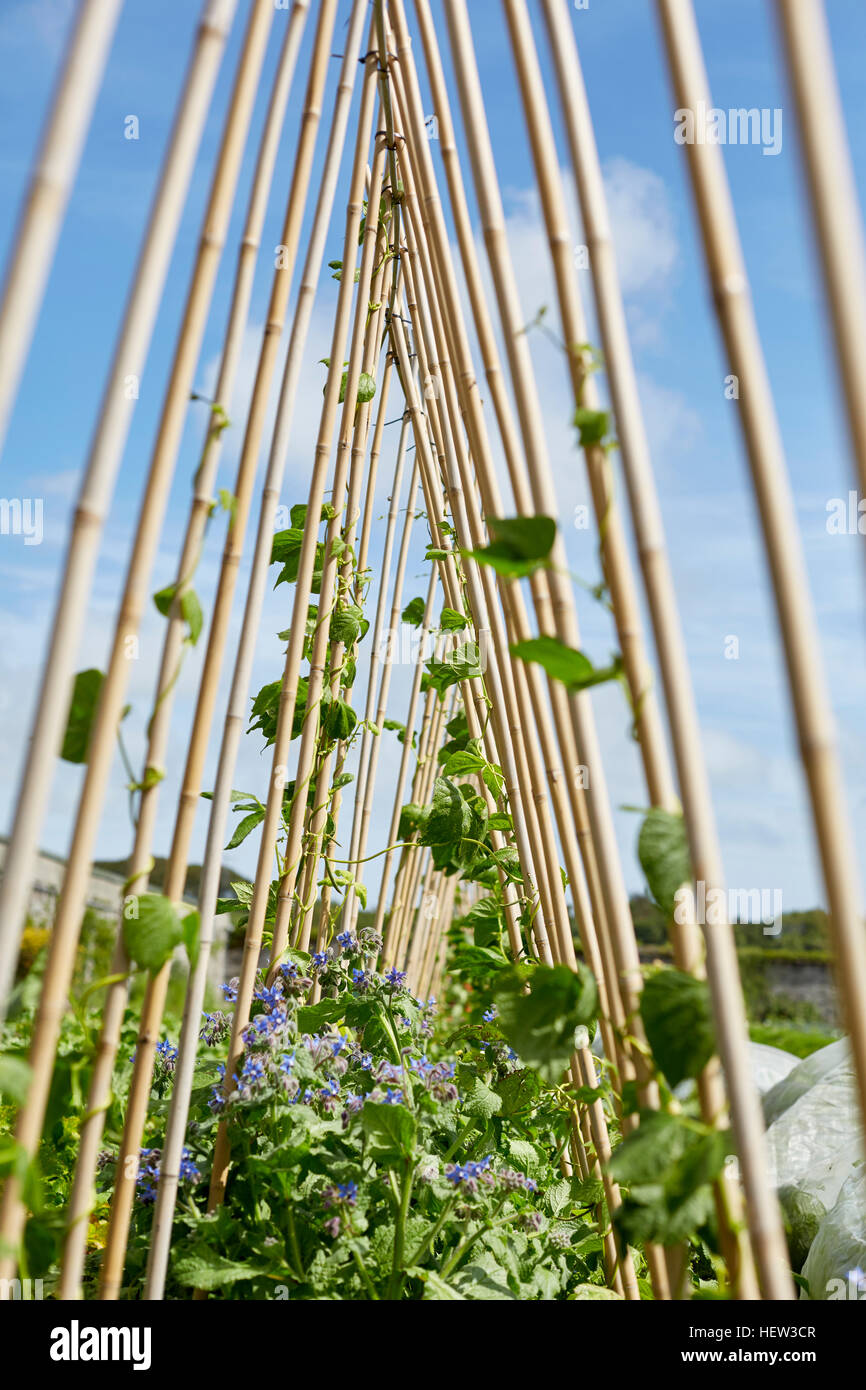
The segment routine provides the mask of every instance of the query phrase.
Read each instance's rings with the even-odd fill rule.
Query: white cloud
[[[625,297],[648,292],[659,293],[669,286],[679,253],[674,217],[664,182],[658,174],[622,158],[615,158],[605,164],[603,173],[612,233],[622,288]]]

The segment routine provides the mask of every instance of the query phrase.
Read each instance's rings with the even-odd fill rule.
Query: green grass
[[[749,1033],[752,1041],[777,1047],[803,1058],[837,1040],[838,1034],[811,1029],[798,1028],[787,1023],[750,1024]]]

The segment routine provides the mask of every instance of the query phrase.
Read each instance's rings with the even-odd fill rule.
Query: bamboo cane
[[[123,0],[82,0],[66,51],[32,173],[7,266],[0,303],[0,452],[23,371],[65,215]],[[6,994],[0,978],[0,998]]]
[[[268,315],[238,469],[232,520],[225,544],[211,628],[202,672],[193,730],[178,806],[164,888],[167,897],[178,900],[182,893],[207,744],[212,721],[240,555],[242,551],[256,471],[258,447],[264,427],[268,391],[276,365],[279,337],[284,322],[318,123],[319,101],[327,64],[321,27],[317,37],[318,64],[314,64],[308,88],[305,115],[283,230],[282,257],[274,279]],[[136,1059],[129,1093],[100,1283],[101,1298],[118,1296],[125,1247],[134,1194],[134,1175],[148,1104],[153,1065],[170,972],[168,964],[149,980],[141,1010]],[[205,958],[209,957],[210,926],[199,939],[206,942]]]
[[[457,224],[479,336],[483,346],[489,381],[493,395],[516,495],[524,500],[520,510],[531,510],[531,503],[520,475],[514,431],[510,424],[510,415],[501,385],[501,376],[495,356],[492,333],[478,288],[478,276],[471,230],[465,212],[465,199],[462,194],[462,184],[452,182]],[[593,875],[590,882],[596,889],[593,899],[593,908],[599,921],[603,921],[603,906],[596,881],[595,861],[582,803],[582,792],[572,775],[568,780],[568,792],[573,801],[581,850],[587,865],[587,876]],[[458,343],[457,350],[461,363],[460,384],[468,390],[469,405],[478,402],[464,332],[461,338],[456,339],[460,324],[456,321],[448,324]],[[441,113],[443,152],[447,162],[452,140],[446,90],[441,83],[438,87],[434,78],[437,113]],[[624,1021],[624,1012],[618,998],[619,986],[615,967],[609,965],[607,971],[611,1010],[614,1020]],[[564,735],[571,736],[568,728],[561,727],[564,702],[564,690],[551,689],[560,741],[564,742]],[[475,416],[472,437],[477,461],[485,457],[483,418]],[[533,578],[533,592],[538,612],[549,603],[541,575]],[[591,961],[591,920],[587,914],[580,931]],[[562,807],[553,767],[551,781],[560,816],[560,832],[568,835],[568,828],[562,824]],[[431,28],[424,36],[428,49],[428,59],[438,60],[438,51]],[[425,207],[438,211],[434,189],[428,180],[425,191]],[[443,288],[440,284],[440,294],[443,301],[453,305],[456,301],[448,284]],[[631,1075],[627,1058],[621,1056],[619,1065],[621,1076]],[[512,605],[518,613],[520,608],[519,590],[512,585]],[[488,473],[488,490],[495,481],[492,470],[481,470],[482,474]],[[582,901],[579,891],[576,900],[580,926]],[[501,506],[493,501],[492,514],[501,514]],[[573,753],[569,765],[574,770],[578,760]],[[579,890],[581,879],[578,873],[572,880]],[[426,8],[419,7],[423,28]],[[533,686],[537,708],[537,678]],[[416,136],[417,132],[417,95],[413,92],[416,102]],[[602,939],[603,952],[606,945],[604,933]],[[442,259],[447,269],[447,253]],[[456,174],[460,171],[450,170],[449,175]]]
[[[388,592],[387,583],[390,570],[400,498],[399,493],[408,439],[408,418],[404,416],[398,450],[398,459],[390,506],[382,564],[382,578],[372,637],[367,703],[357,776],[355,807],[349,853],[351,862],[359,866],[364,857],[372,808],[379,749],[386,712],[392,661],[391,652],[379,673],[381,646]],[[394,582],[389,635],[397,631],[400,618],[403,586],[415,513],[416,497],[419,483],[417,461],[409,485],[405,520]],[[350,884],[343,904],[343,920],[348,931],[355,925],[357,895],[355,884]],[[373,722],[380,735],[374,739],[368,727]]]
[[[543,10],[549,33],[589,249],[605,357],[615,409],[631,510],[659,658],[696,879],[722,887],[723,877],[689,671],[668,562],[660,512],[624,316],[606,210],[604,189],[573,31],[560,0],[545,0]],[[714,963],[710,971],[717,1031],[723,1056],[733,1051],[738,1059],[737,1082],[752,1085],[745,1045],[746,1021],[731,933],[720,927],[707,935],[706,948]],[[732,1282],[742,1298],[758,1296],[747,1230],[738,1230],[739,1195],[731,1182],[725,1179],[724,1200],[720,1201],[720,1225]],[[703,1116],[708,1123],[724,1124],[725,1095],[713,1063],[699,1081]],[[526,65],[535,49],[524,6],[509,4],[519,28],[514,48]],[[703,975],[703,964],[690,939],[679,932],[674,941],[678,967]],[[523,80],[538,93],[538,67],[534,61]]]
[[[355,571],[351,558],[355,547],[357,518],[361,513],[361,497],[366,476],[368,490],[371,484],[365,465],[370,416],[369,407],[357,411],[345,509],[346,520],[342,537],[346,559],[339,569],[333,607],[350,594],[356,598],[363,580]],[[307,849],[311,867],[310,880],[314,884],[319,857],[325,853],[324,836],[328,816],[329,784],[333,754],[329,750],[323,758],[319,779],[323,785],[316,792],[313,812],[308,816]],[[382,299],[377,314],[369,318],[361,369],[372,376],[383,345],[385,301],[390,298],[393,261],[385,259],[381,293]],[[330,641],[328,660],[331,698],[337,698],[343,685],[345,665],[357,659],[357,642],[347,647],[341,640]],[[299,949],[305,952],[309,949],[312,923],[312,901],[310,888],[302,897],[303,905],[297,935]],[[363,511],[364,522],[358,551],[368,552],[373,513],[365,500]],[[374,440],[380,433],[387,407],[387,397],[380,401]],[[285,885],[281,883],[275,923],[275,935],[283,906],[281,900]],[[273,950],[268,980],[273,977],[277,964]],[[343,697],[350,703],[351,689],[347,688]],[[391,354],[386,354],[386,378]],[[338,826],[334,817],[334,838]],[[343,762],[338,754],[339,767]]]
[[[324,169],[297,302],[262,501],[254,559],[219,759],[200,893],[201,926],[198,962],[191,974],[184,1013],[175,1082],[163,1153],[148,1272],[148,1297],[162,1298],[170,1246],[171,1228],[194,1069],[199,1019],[207,978],[207,965],[222,859],[222,849],[238,747],[245,716],[254,651],[270,563],[274,518],[282,483],[298,383],[329,226],[344,143],[366,8],[363,0],[356,0],[346,41]],[[314,129],[318,119],[335,15],[332,4],[320,11],[304,129]]]
[[[570,239],[554,138],[528,14],[523,0],[504,0],[527,119],[541,201],[549,239],[576,403],[584,402],[589,408],[597,408],[597,395],[582,366],[582,355],[573,345],[585,342],[586,329],[569,248]],[[673,812],[678,806],[657,708],[642,686],[649,668],[643,644],[636,590],[620,518],[613,497],[608,463],[603,449],[597,445],[585,450],[596,508],[605,570],[610,585],[614,614],[623,649],[631,652],[626,662],[634,707],[645,714],[652,703],[653,717],[637,721],[650,802]],[[748,1066],[747,1028],[731,932],[725,948],[718,930],[709,936],[709,949],[717,955],[727,953],[723,987],[716,991],[715,1000],[719,1026],[731,1034],[729,1047],[739,1055],[741,1067],[737,1080],[753,1089]],[[703,974],[699,936],[692,911],[684,922],[675,919],[671,927],[676,961],[680,968]],[[746,1235],[738,1242],[735,1232],[742,1223],[738,1214],[724,1221],[723,1239],[734,1257],[729,1262],[739,1287],[739,1265],[744,1266],[746,1296],[757,1296],[757,1285],[748,1267],[752,1263]],[[703,1079],[702,1091],[707,1121],[724,1124],[725,1097],[717,1062]],[[729,1182],[726,1201],[720,1202],[720,1210],[726,1213],[737,1195]]]
[[[252,292],[255,267],[280,137],[308,6],[307,0],[297,0],[286,30],[263,132],[238,257],[232,302],[216,391],[215,402],[231,404]],[[78,1155],[67,1220],[68,1228],[61,1286],[65,1297],[73,1297],[79,1283],[87,1228],[83,1218],[90,1206],[92,1185],[127,994],[127,981],[121,978],[108,988],[103,1006],[103,1025],[88,1098],[87,1113],[81,1129]],[[186,625],[177,596],[169,614],[160,668],[154,714],[149,724],[145,769],[164,765],[178,670]],[[207,430],[175,582],[178,597],[196,567],[211,507],[224,430],[210,422]],[[129,877],[137,892],[145,892],[156,816],[158,784],[148,786],[144,776]],[[111,977],[125,976],[130,965],[120,934],[111,968]],[[212,720],[199,708],[191,739],[207,741]],[[213,626],[221,630],[219,604]],[[175,883],[180,875],[170,874]]]
[[[527,671],[523,664],[515,661],[511,668],[522,723],[514,720],[511,727],[512,740],[522,754],[521,783],[522,794],[531,809],[530,821],[534,827],[536,839],[540,839],[544,866],[548,875],[548,908],[556,919],[556,931],[568,937],[567,949],[573,958],[567,914],[560,879],[558,860],[553,834],[550,810],[544,790],[544,777],[535,741],[530,732],[533,728],[533,716],[538,717],[538,703],[530,713]],[[453,439],[458,445],[458,455],[465,487],[468,476],[468,465],[461,444],[456,397],[450,366],[440,347],[437,351],[438,359],[435,369],[438,377],[443,377],[452,423]],[[502,582],[499,586],[509,623],[511,618],[509,601],[518,590]],[[484,470],[476,459],[479,477],[489,512],[492,480],[484,478]],[[494,617],[495,640],[501,652],[505,649],[501,626]],[[473,545],[483,543],[476,519],[472,537]],[[412,209],[411,179],[407,183],[407,202]],[[443,332],[433,309],[437,321],[436,333],[441,343]],[[494,502],[492,510],[501,515],[501,507]],[[491,594],[490,603],[495,604],[495,598]],[[423,248],[423,232],[419,241]],[[426,266],[426,252],[422,257]],[[551,917],[548,930],[553,926]]]
[[[803,153],[810,193],[810,207],[820,247],[825,288],[833,319],[838,361],[861,497],[866,497],[866,253],[853,170],[835,72],[827,21],[821,0],[776,0],[776,9],[784,42],[792,90],[797,106]]]
[[[541,415],[509,253],[502,231],[501,201],[493,165],[486,120],[479,86],[465,6],[448,3],[446,10],[474,175],[485,226],[485,237],[503,325],[536,510],[543,515],[555,515],[555,504],[547,457],[538,423]],[[641,978],[640,968],[591,712],[585,693],[570,696],[569,702],[578,742],[591,773],[588,800],[609,922],[612,931],[623,990],[628,994],[627,1011],[635,1015],[634,1028],[641,1029],[636,1007]],[[572,596],[564,580],[565,568],[562,541],[557,536],[550,575],[559,638],[572,647],[580,644]],[[634,1061],[644,1105],[658,1105],[657,1089],[638,1050]],[[647,1251],[658,1298],[668,1296],[667,1278],[660,1252],[651,1247]]]
[[[197,33],[160,179],[108,377],[73,522],[25,762],[21,774],[0,897],[0,1018],[4,1017],[45,809],[69,704],[73,667],[85,616],[99,544],[134,407],[126,386],[137,383],[143,368],[198,147],[237,0],[206,0]],[[7,1185],[8,1200],[14,1204],[15,1183]]]
[[[602,1023],[608,1057],[616,1059],[617,1048],[608,1018],[621,1029],[624,1019],[615,969],[600,960],[593,916],[599,924],[603,950],[605,941],[604,912],[582,792],[573,775],[578,763],[576,752],[568,758],[568,744],[562,750],[572,773],[566,781],[560,768],[543,703],[539,673],[534,666],[526,670],[536,724],[542,739],[543,755],[574,897],[578,927],[586,956],[603,992]],[[523,476],[517,435],[503,381],[494,335],[481,286],[473,232],[468,213],[451,118],[449,100],[431,16],[427,0],[415,0],[439,128],[440,146],[448,180],[457,234],[477,334],[515,496],[523,514],[533,509]],[[487,466],[482,417],[476,424],[470,422],[470,432],[487,515],[505,514],[494,471]],[[522,640],[530,634],[522,594],[516,585],[507,587],[508,621],[515,640]],[[557,736],[563,744],[570,737],[563,691],[552,691]],[[461,362],[461,380],[464,388],[469,380],[465,334],[459,337],[459,324],[446,321]],[[546,577],[540,571],[531,580],[537,608],[549,606]],[[436,204],[429,187],[424,204],[430,208]],[[629,1076],[627,1059],[620,1057],[620,1071]],[[565,797],[571,801],[575,824],[571,824]],[[589,898],[580,864],[581,857],[585,864]],[[449,291],[440,284],[440,292],[447,302]]]
[[[0,891],[0,916],[8,932],[4,940],[13,942],[42,816],[64,713],[62,704],[84,612],[101,526],[131,416],[115,380],[109,384],[77,513],[46,666],[46,675],[26,765],[9,854],[9,868]],[[126,659],[122,641],[116,646],[102,692],[79,817],[52,937],[30,1054],[31,1078],[27,1104],[19,1116],[16,1134],[21,1151],[31,1157],[39,1141],[66,996],[72,975],[93,841],[122,698]],[[117,361],[123,371],[144,359],[182,205],[234,9],[234,0],[209,4],[199,32],[172,143],[117,350]],[[147,577],[161,522],[161,499],[156,488],[152,498],[147,497],[118,625],[118,639],[127,627],[126,610],[135,616],[137,596]],[[0,1209],[0,1239],[13,1250],[21,1238],[26,1215],[19,1180],[8,1179]],[[2,1270],[14,1268],[14,1255],[0,1258]],[[209,302],[209,287],[202,285],[204,303]]]
[[[531,510],[531,502],[521,477],[515,433],[504,394],[489,320],[478,288],[479,280],[471,230],[465,210],[465,200],[454,163],[447,161],[453,137],[438,52],[426,7],[418,6],[433,77],[437,108],[443,115],[443,153],[447,162],[460,241],[477,328],[483,349],[487,371],[516,497],[523,497],[527,510]],[[445,319],[451,338],[451,350],[460,366],[459,378],[467,414],[467,426],[476,458],[487,458],[488,450],[465,330],[456,311]],[[424,185],[424,207],[428,215],[427,232],[435,251],[445,247],[436,262],[440,302],[455,306],[456,284],[448,257],[444,229],[428,156],[418,159]],[[417,148],[424,135],[419,135],[419,99],[416,81],[411,94],[410,122]],[[539,575],[533,578],[533,591],[537,608],[545,599],[545,587]],[[495,478],[492,468],[487,466],[479,471],[490,489]],[[410,46],[407,42],[402,51],[407,75],[411,74]],[[581,845],[585,853],[590,849],[585,837]],[[598,903],[594,903],[596,915],[600,916]]]
[[[270,560],[275,511],[280,490],[289,430],[336,186],[354,80],[354,61],[360,42],[363,15],[356,6],[346,44],[326,159],[298,297],[280,396],[275,430],[261,504],[258,531],[228,714],[220,756],[200,892],[201,920],[198,957],[189,981],[175,1085],[170,1111],[155,1224],[161,1247],[154,1260],[154,1296],[160,1297],[170,1234],[161,1228],[163,1199],[171,1220],[197,1042],[198,1025],[206,982],[226,818],[256,634]],[[225,623],[243,541],[238,514],[248,512],[278,340],[284,318],[292,269],[308,190],[335,17],[331,6],[320,10],[294,172],[284,228],[283,259],[275,279],[239,470],[239,502],[226,545],[219,594],[226,594]],[[182,879],[201,781],[205,734],[194,763],[188,762],[172,853]],[[201,702],[208,693],[206,727],[210,728],[220,656],[215,656],[212,682],[203,680]],[[161,1016],[162,998],[155,1002],[155,1016]]]
[[[849,1030],[862,1111],[866,1115],[866,948],[860,915],[861,896],[836,744],[835,727],[824,678],[795,512],[776,418],[720,149],[696,143],[686,148],[710,281],[730,364],[741,385],[740,412],[782,632],[794,711],[830,909],[830,924],[844,1016]],[[661,1],[659,10],[674,90],[683,109],[710,95],[696,22],[689,0]],[[765,1229],[751,1227],[764,1297],[790,1297],[792,1293],[784,1246],[776,1223]],[[760,1208],[759,1201],[747,1192],[750,1208]],[[763,1205],[773,1210],[771,1194]]]
[[[377,326],[371,325],[367,311],[378,238],[377,222],[368,217],[363,243],[357,297],[332,490],[334,513],[327,528],[317,624],[310,659],[306,702],[284,860],[275,916],[269,966],[269,979],[275,974],[288,941],[288,929],[306,815],[306,790],[319,743],[320,707],[329,653],[341,660],[329,640],[329,625],[336,603],[339,564],[334,547],[343,529],[343,544],[349,548],[349,536],[360,478],[348,479],[351,436],[365,431],[370,406],[356,404],[359,378],[367,357],[369,341],[377,342]],[[292,642],[310,602],[301,554],[273,755],[275,769],[285,766],[288,756],[297,697],[301,642]],[[273,846],[282,815],[282,788],[273,785],[267,808],[275,807],[272,817],[265,816],[260,847],[257,881],[262,913],[267,902]],[[317,458],[328,459],[336,420],[337,391],[323,412]],[[371,202],[375,200],[385,162],[385,143],[377,141],[371,180]],[[308,512],[315,512],[321,467],[314,477]],[[257,930],[255,890],[250,915],[250,929]],[[360,216],[360,203],[350,203],[350,217]],[[341,360],[332,356],[339,380]],[[349,273],[344,260],[344,278]]]
[[[439,579],[437,566],[432,565],[423,619],[420,629],[421,636],[406,719],[406,728],[387,840],[387,848],[384,857],[374,930],[381,938],[384,934],[384,920],[387,902],[387,894],[398,832],[407,775],[411,758],[420,693],[421,682],[424,670],[421,658],[425,650],[433,625],[433,615],[436,592]],[[428,691],[424,723],[432,710],[433,691]],[[392,631],[389,635],[389,641],[394,642],[396,638]]]
[[[297,579],[274,751],[273,772],[262,829],[259,862],[246,932],[243,960],[226,1070],[227,1094],[242,1047],[241,1033],[246,1026],[258,963],[270,875],[271,855],[282,813],[286,760],[290,742],[317,541],[319,519],[341,385],[343,353],[348,331],[354,287],[354,271],[362,206],[362,193],[376,88],[372,59],[365,59],[365,77],[358,128],[352,184],[347,212],[342,275],[325,396]],[[357,331],[351,352],[343,413],[350,423],[357,394],[372,263],[370,239],[365,236],[364,250],[356,322]],[[214,1156],[209,1203],[212,1209],[221,1204],[224,1196],[229,1152],[225,1120],[221,1121]],[[329,522],[326,557],[327,582],[333,584],[333,542],[338,532]],[[339,457],[344,460],[350,433],[344,418]],[[275,923],[272,962],[284,950],[285,938],[278,943]],[[307,780],[299,774],[296,779],[295,801],[302,794]],[[312,678],[309,689],[314,722],[318,718]],[[309,733],[305,750],[303,734],[299,760],[309,755]],[[341,490],[334,481],[335,507],[341,506]],[[328,607],[323,576],[321,607]],[[297,855],[297,843],[288,852]]]

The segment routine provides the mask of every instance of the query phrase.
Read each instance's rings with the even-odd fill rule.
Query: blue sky
[[[733,403],[724,396],[724,364],[690,203],[684,150],[673,141],[673,106],[651,0],[593,0],[573,14],[605,173],[642,394],[701,717],[728,879],[736,887],[781,888],[786,909],[823,902],[770,595]],[[24,548],[21,537],[0,536],[0,760],[0,826],[7,830],[69,518],[197,21],[195,0],[126,0],[3,456],[1,495],[45,498],[43,545]],[[843,417],[835,383],[817,262],[805,211],[794,113],[785,88],[771,4],[752,0],[696,3],[715,105],[783,108],[782,153],[768,158],[756,146],[728,147],[725,155],[794,488],[840,739],[849,801],[862,861],[866,858],[866,657],[862,537],[827,535],[826,502],[854,486]],[[77,668],[103,666],[247,9],[242,2],[219,78],[108,523]],[[4,0],[0,10],[0,177],[0,265],[4,262],[73,9],[72,0]],[[527,322],[552,296],[523,122],[500,4],[474,0],[470,9]],[[575,446],[563,362],[542,337],[533,338],[548,440],[573,569],[596,579],[595,543],[570,525],[574,507],[588,499]],[[827,7],[861,200],[866,172],[866,6],[829,0]],[[200,390],[212,384],[228,307],[237,241],[285,14],[278,12],[197,379]],[[321,397],[322,367],[336,287],[326,280],[315,314],[283,501],[304,501]],[[646,803],[620,693],[600,690],[595,701],[614,804]],[[152,588],[169,583],[205,422],[201,405],[190,410]],[[189,657],[180,685],[156,851],[166,852],[202,652]],[[127,741],[138,764],[163,629],[156,613],[147,615],[131,686]],[[231,486],[271,273],[267,256],[259,265],[244,367],[219,482]],[[253,686],[278,677],[290,595],[284,587],[267,600]],[[45,849],[65,853],[81,772],[60,764],[42,840]],[[299,77],[292,95],[263,245],[278,243],[303,87]],[[128,854],[131,836],[119,763],[114,771],[98,848],[105,858]],[[578,592],[585,647],[604,658],[616,643],[607,615]],[[269,765],[256,738],[246,740],[236,784],[264,794]],[[639,890],[634,817],[621,813],[617,821],[629,887]],[[214,525],[198,576],[205,609],[215,582],[222,537]],[[379,804],[387,815],[399,749],[393,741],[384,750]],[[411,672],[397,669],[391,713],[405,708]],[[345,167],[328,256],[340,256]],[[397,435],[391,430],[379,488],[382,514]],[[420,527],[408,595],[423,592]],[[230,860],[246,873],[255,866],[252,840]],[[124,117],[138,115],[141,139],[123,139]],[[739,660],[725,659],[727,636],[739,638]],[[207,825],[202,813],[193,848],[200,855]],[[234,620],[236,633],[247,570],[242,571]],[[554,89],[540,25],[538,35],[551,93]],[[309,24],[299,70],[313,35]],[[350,5],[341,0],[340,29]]]

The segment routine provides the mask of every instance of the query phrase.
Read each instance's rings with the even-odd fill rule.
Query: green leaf
[[[352,647],[363,634],[365,621],[362,609],[358,605],[351,604],[336,608],[332,616],[329,629],[329,640],[333,643],[340,643],[347,647]]]
[[[596,668],[585,654],[569,647],[552,636],[541,636],[510,645],[510,652],[522,661],[541,665],[550,677],[565,684],[570,690],[579,690],[617,679],[621,672],[621,660],[617,656],[609,668]]]
[[[341,999],[325,999],[314,1005],[304,1006],[298,1009],[296,1018],[298,1033],[303,1034],[308,1033],[312,1035],[319,1032],[325,1025],[339,1021],[343,1018],[346,1008],[346,996]]]
[[[414,1149],[416,1126],[414,1115],[402,1104],[389,1105],[366,1102],[361,1113],[362,1126],[366,1137],[366,1154],[376,1162],[387,1162],[411,1157]]]
[[[555,520],[544,515],[509,519],[488,518],[488,525],[493,538],[487,547],[468,552],[478,563],[490,566],[498,573],[506,577],[515,578],[528,576],[540,568],[546,567],[555,541],[557,528]]]
[[[201,633],[203,625],[203,615],[199,599],[194,589],[188,588],[182,592],[180,603],[182,615],[188,626],[188,634],[187,639],[190,645],[195,646]]]
[[[417,803],[408,803],[402,807],[398,830],[398,836],[399,840],[405,840],[422,828],[426,819],[427,811],[426,807]]]
[[[468,776],[480,773],[486,765],[485,760],[478,755],[465,751],[458,751],[450,756],[443,768],[446,777],[451,778],[462,775]]]
[[[446,606],[444,607],[440,616],[439,627],[445,631],[458,631],[466,629],[469,625],[469,621],[465,616]]]
[[[452,686],[468,680],[483,678],[484,673],[480,661],[480,655],[477,643],[467,642],[458,648],[443,661],[432,658],[427,664],[421,685],[422,691],[432,688],[438,692],[440,697]]]
[[[226,850],[236,849],[263,820],[265,816],[265,808],[261,806],[246,816],[237,824],[229,842],[226,846]]]
[[[369,403],[375,397],[377,388],[375,378],[368,373],[362,372],[360,376],[357,397],[358,403]]]
[[[369,402],[375,397],[377,388],[375,380],[369,373],[361,372],[359,378],[356,400],[358,404],[364,404]],[[348,384],[349,372],[345,371],[342,376],[339,400],[340,404],[344,402]],[[359,271],[355,271],[355,283],[359,278]],[[343,271],[341,271],[333,277],[339,279]]]
[[[126,900],[124,914],[135,904],[136,916],[124,916],[123,927],[124,944],[131,960],[141,967],[155,974],[171,957],[174,950],[184,939],[184,932],[181,920],[172,902],[161,894],[147,893]]]
[[[199,950],[200,916],[198,910],[194,910],[182,918],[181,925],[183,936],[183,941],[191,968],[195,967],[198,957]]]
[[[419,1277],[423,1279],[424,1285],[423,1301],[466,1301],[464,1295],[452,1287],[434,1272],[425,1270],[417,1272]],[[412,1274],[416,1271],[408,1271]]]
[[[656,1064],[664,1074],[670,1086],[674,1087],[687,1078],[697,1078],[715,1052],[715,1040],[709,990],[706,982],[676,969],[662,968],[653,972],[646,981],[641,997],[640,1012]]]
[[[182,1286],[213,1290],[228,1285],[256,1278],[265,1273],[265,1269],[230,1260],[205,1246],[199,1245],[180,1256],[173,1264],[173,1273]]]
[[[692,871],[685,823],[682,815],[653,807],[647,814],[643,822],[638,839],[638,856],[653,897],[661,909],[669,918],[673,918],[677,903],[676,897],[678,890],[692,882]]]
[[[575,410],[574,425],[579,431],[579,443],[582,448],[602,443],[610,431],[610,417],[608,412],[579,407]]]
[[[612,1178],[629,1189],[614,1219],[624,1238],[630,1242],[651,1240],[669,1246],[694,1237],[715,1216],[711,1184],[721,1172],[731,1146],[729,1133],[705,1127],[683,1117],[661,1112],[642,1111],[639,1125],[616,1149],[608,1165]]]
[[[419,596],[410,601],[404,609],[402,615],[402,621],[415,627],[419,627],[423,621],[426,608],[425,600]]]
[[[156,607],[162,615],[168,617],[170,613],[175,597],[177,590],[176,584],[172,584],[153,594],[153,599]]]
[[[26,1101],[31,1078],[31,1067],[22,1055],[5,1054],[0,1056],[0,1094],[5,1100],[10,1101],[19,1106],[23,1106]]]
[[[341,699],[323,695],[322,704],[322,729],[323,735],[327,741],[344,741],[350,737],[358,722],[357,714],[351,706]]]
[[[103,673],[96,668],[77,673],[75,677],[66,728],[60,758],[73,763],[80,764],[87,762],[88,750],[104,679]]]
[[[462,1093],[461,1106],[462,1112],[469,1116],[473,1116],[484,1119],[489,1119],[502,1109],[502,1097],[491,1089],[478,1077],[468,1091]]]
[[[598,1012],[598,995],[594,979],[586,967],[580,964],[574,972],[564,965],[554,967],[538,966],[530,976],[530,993],[525,993],[525,971],[513,969],[495,990],[501,1030],[510,1044],[525,1064],[534,1068],[545,1081],[555,1084],[569,1065],[574,1049],[575,1030],[580,1025],[590,1026]]]

